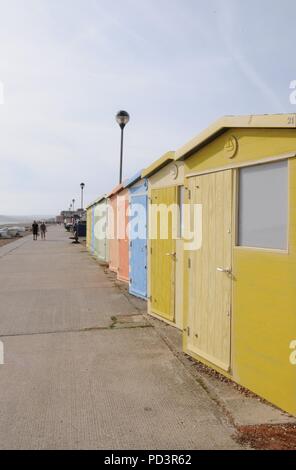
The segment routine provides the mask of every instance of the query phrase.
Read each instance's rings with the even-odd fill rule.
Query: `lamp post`
[[[75,212],[75,199],[73,199],[72,202],[73,212]]]
[[[120,157],[120,167],[119,184],[123,183],[122,182],[122,178],[123,158],[123,146],[124,134],[124,130],[125,126],[129,123],[130,118],[129,114],[125,111],[121,111],[120,110],[116,116],[116,120],[119,125],[121,129],[121,138]]]
[[[84,183],[83,183],[80,184],[81,190],[81,208],[83,211],[84,207],[83,194],[84,191],[85,185]]]

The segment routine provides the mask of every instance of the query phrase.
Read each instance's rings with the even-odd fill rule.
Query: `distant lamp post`
[[[120,185],[122,182],[122,178],[123,160],[123,146],[124,134],[124,130],[125,126],[129,123],[130,118],[129,114],[125,111],[121,110],[116,116],[116,120],[119,125],[121,129],[121,138],[120,157],[120,172],[119,181]]]
[[[72,203],[73,212],[75,212],[75,198],[74,200],[73,198]]]
[[[84,193],[85,184],[83,183],[80,184],[81,190],[81,208],[83,211],[84,207],[84,203],[83,199]]]

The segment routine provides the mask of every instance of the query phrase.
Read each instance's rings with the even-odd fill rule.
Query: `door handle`
[[[174,252],[172,253],[166,253],[166,256],[176,257],[176,253]]]
[[[232,270],[231,268],[227,268],[217,267],[217,271],[223,273],[230,274],[228,275],[232,274]]]

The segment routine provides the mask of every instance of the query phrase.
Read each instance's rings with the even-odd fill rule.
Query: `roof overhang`
[[[134,175],[130,178],[126,180],[125,179],[124,185],[123,183],[124,188],[128,188],[139,181],[142,177],[142,171],[144,170],[140,170]]]
[[[102,201],[107,198],[107,195],[103,195],[105,196],[102,196],[98,198],[87,206],[86,209],[87,210],[98,204]]]
[[[184,160],[204,146],[229,129],[234,128],[277,128],[281,129],[296,128],[296,114],[277,114],[275,115],[257,115],[235,116],[226,116],[220,119],[176,151],[175,160]]]
[[[164,154],[164,155],[154,162],[148,167],[142,171],[142,178],[149,177],[171,162],[175,160],[175,153],[174,151],[170,151]]]
[[[112,191],[109,193],[108,193],[107,197],[109,198],[115,195],[121,191],[123,190],[124,186],[124,184],[122,183],[114,187]]]

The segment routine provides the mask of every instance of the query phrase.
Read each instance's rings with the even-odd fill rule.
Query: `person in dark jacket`
[[[37,240],[38,239],[39,227],[38,223],[35,220],[32,225],[33,239],[33,240]]]

